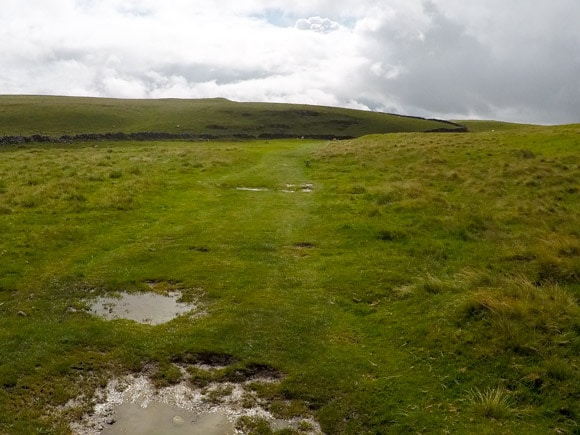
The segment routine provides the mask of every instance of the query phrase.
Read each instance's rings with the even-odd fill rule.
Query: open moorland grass
[[[458,120],[453,122],[455,122],[464,126],[471,132],[497,132],[510,130],[525,129],[534,126],[530,124],[523,124],[506,122],[490,120]]]
[[[111,133],[160,132],[176,134],[207,135],[223,137],[233,137],[237,135],[257,137],[283,137],[320,136],[357,137],[369,133],[420,132],[442,128],[451,129],[459,127],[448,122],[374,112],[312,105],[261,103],[241,103],[220,98],[191,100],[183,99],[133,100],[78,97],[34,96],[14,96],[2,95],[0,99],[0,136],[12,135],[27,136],[38,134],[56,137],[86,133]]]
[[[74,408],[58,408],[77,397],[89,398],[112,377],[156,366],[151,376],[160,383],[173,383],[179,375],[172,363],[202,353],[231,357],[240,371],[257,364],[284,374],[282,381],[256,390],[276,416],[313,416],[327,434],[432,433],[578,433],[580,418],[580,181],[579,126],[530,128],[503,132],[448,135],[400,134],[368,136],[350,141],[158,142],[104,142],[63,145],[29,145],[0,147],[0,434],[68,433],[69,423],[90,409],[86,403]],[[185,301],[199,300],[207,315],[194,318],[185,316],[155,327],[124,320],[105,321],[86,312],[91,298],[117,291],[141,292],[152,282],[180,286]],[[268,428],[255,424],[255,433],[270,433]]]

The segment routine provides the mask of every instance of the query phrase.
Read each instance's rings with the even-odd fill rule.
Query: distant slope
[[[525,128],[535,126],[531,124],[526,124],[514,123],[490,120],[455,120],[455,122],[466,127],[471,132],[479,132],[500,131],[513,130]]]
[[[0,96],[0,136],[16,135],[20,136],[43,135],[54,137],[92,133],[98,134],[111,133],[161,132],[170,134],[195,135],[213,137],[251,137],[260,138],[309,136],[358,137],[369,133],[419,132],[456,129],[462,126],[450,122],[351,109],[305,105],[265,103],[247,103],[235,102],[224,99],[115,99],[80,97],[34,96],[6,96]]]

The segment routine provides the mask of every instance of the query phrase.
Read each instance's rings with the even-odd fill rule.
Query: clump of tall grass
[[[477,414],[484,417],[498,420],[509,417],[512,412],[512,398],[509,392],[504,387],[488,388],[482,391],[476,387],[467,391],[467,402],[472,410]]]
[[[420,281],[419,286],[426,292],[430,294],[438,294],[443,293],[454,290],[456,287],[454,280],[444,280],[436,276],[428,274],[424,279]]]
[[[507,351],[523,354],[548,354],[554,347],[568,343],[571,336],[577,336],[580,329],[580,307],[574,297],[570,292],[556,284],[547,284],[540,287],[524,276],[516,276],[505,280],[501,286],[477,289],[464,297],[460,308],[462,320],[460,323],[471,322],[483,322],[487,326],[485,334],[489,340],[486,345],[490,352]]]
[[[423,291],[429,294],[433,294],[454,293],[491,284],[495,281],[487,272],[472,268],[467,268],[449,277],[440,277],[429,272],[422,277],[416,280],[413,284],[409,284],[402,287],[398,288],[396,293],[405,297],[418,291]]]
[[[544,283],[569,284],[576,284],[580,283],[580,243],[577,237],[570,235],[552,234],[544,239],[531,253],[535,257],[537,266],[537,279],[538,284],[544,285]]]

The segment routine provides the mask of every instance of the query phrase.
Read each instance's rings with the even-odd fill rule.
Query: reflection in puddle
[[[165,323],[181,315],[194,310],[197,306],[177,301],[181,296],[180,292],[174,291],[165,296],[154,293],[121,293],[119,297],[99,297],[92,304],[89,311],[107,320],[122,319],[132,320],[141,323],[155,325]]]

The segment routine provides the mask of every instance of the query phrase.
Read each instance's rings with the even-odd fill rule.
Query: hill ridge
[[[132,139],[135,134],[139,140],[154,139],[207,139],[246,138],[250,139],[267,138],[350,138],[379,133],[412,132],[468,131],[465,127],[451,121],[413,116],[307,104],[236,102],[222,98],[200,99],[117,99],[92,97],[25,96],[0,95],[0,137],[5,137],[4,142],[23,141],[39,141],[83,140],[85,135],[106,135],[102,138],[117,140]]]

